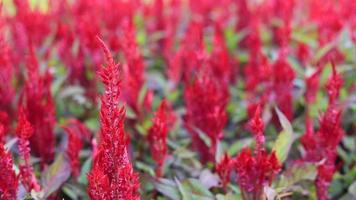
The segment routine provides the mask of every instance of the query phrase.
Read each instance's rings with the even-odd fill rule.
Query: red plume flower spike
[[[83,145],[82,140],[79,134],[69,127],[62,127],[66,132],[66,133],[68,136],[68,141],[67,146],[66,153],[69,158],[70,163],[73,177],[77,177],[79,174],[80,161],[79,156],[80,150],[81,150]]]
[[[186,115],[184,116],[185,124],[190,134],[192,135],[193,145],[199,152],[202,160],[204,162],[210,161],[215,162],[215,158],[216,146],[218,142],[222,137],[222,133],[227,119],[227,114],[225,110],[229,96],[225,88],[221,88],[216,81],[207,71],[205,71],[191,84],[186,86],[184,93],[184,97],[186,105],[187,111]],[[199,135],[199,130],[211,140],[211,147],[209,147]]]
[[[167,135],[171,127],[175,120],[172,108],[169,106],[167,101],[163,100],[160,105],[157,111],[153,120],[153,124],[149,131],[148,138],[150,142],[150,147],[152,156],[155,161],[157,165],[156,172],[156,176],[161,178],[162,174],[162,168],[167,155]]]
[[[269,155],[264,151],[259,152],[254,156],[250,149],[246,148],[241,151],[238,155],[235,160],[235,164],[238,180],[243,197],[243,199],[248,200],[257,200],[262,198],[264,185],[270,185],[272,181],[275,176],[279,171],[281,167],[274,152]]]
[[[220,161],[216,166],[216,172],[217,172],[219,176],[223,187],[226,192],[227,189],[227,185],[230,181],[230,175],[232,168],[233,161],[227,153],[225,153]]]
[[[337,156],[337,147],[342,139],[344,132],[341,126],[341,115],[342,111],[336,104],[336,102],[342,82],[342,78],[336,71],[335,65],[332,62],[333,71],[331,76],[327,84],[327,88],[329,96],[329,103],[328,107],[326,111],[320,120],[320,127],[316,134],[312,134],[310,129],[302,137],[301,141],[306,151],[305,160],[310,162],[319,163],[320,161],[324,161],[317,168],[318,172],[316,181],[315,182],[317,190],[317,195],[319,200],[325,200],[329,199],[328,188],[332,180],[333,175],[336,170],[335,164]]]
[[[144,83],[144,64],[137,44],[135,40],[135,30],[133,24],[129,24],[124,27],[125,33],[124,31],[123,46],[123,51],[127,62],[127,66],[125,69],[125,87],[124,94],[129,106],[137,113],[139,113],[141,105],[138,105],[139,95],[140,92]]]
[[[282,49],[280,53],[278,58],[273,67],[274,83],[274,89],[276,101],[278,106],[286,117],[289,119],[287,120],[292,120],[293,116],[293,104],[292,99],[293,81],[295,77],[295,73],[293,69],[288,62],[286,58],[287,54],[286,49]]]
[[[106,57],[107,62],[106,66],[101,68],[98,74],[100,76],[105,87],[105,92],[101,99],[100,122],[101,126],[100,130],[98,151],[94,158],[93,167],[92,171],[88,175],[89,182],[88,191],[90,198],[94,200],[108,199],[113,200],[135,200],[139,199],[138,190],[139,187],[138,176],[134,171],[130,162],[127,147],[127,139],[124,130],[124,124],[125,112],[124,107],[120,107],[119,103],[120,89],[120,85],[121,81],[120,76],[120,65],[115,63],[108,48],[102,40],[99,37],[98,40],[102,46]]]
[[[4,146],[3,143],[0,143],[0,195],[0,199],[12,200],[16,200],[17,198],[18,179],[13,169],[13,161],[10,153],[6,151]],[[0,126],[0,132],[1,132],[5,131],[4,130],[3,125]]]
[[[249,148],[243,149],[237,156],[235,159],[235,163],[234,165],[237,173],[238,183],[240,187],[242,193],[243,199],[248,200],[257,200],[263,198],[263,189],[265,185],[270,185],[272,181],[275,176],[279,172],[281,167],[275,153],[267,154],[264,145],[265,145],[264,130],[264,125],[263,121],[261,117],[261,106],[262,105],[258,104],[255,112],[255,116],[250,120],[249,125],[255,137],[256,143],[256,148],[253,154]]]
[[[85,139],[89,141],[90,133],[86,126],[77,120],[73,119],[72,119],[70,120],[69,120],[66,126],[62,126],[63,130],[64,129],[68,136],[68,141],[67,146],[66,153],[69,159],[73,176],[76,177],[79,175],[80,165],[80,160],[79,155],[81,150],[83,146],[83,140],[86,140]]]
[[[50,89],[51,80],[52,78],[48,71],[43,75],[40,75],[37,58],[36,58],[33,47],[31,45],[30,50],[30,54],[27,61],[26,65],[27,73],[27,79],[24,88],[24,94],[22,98],[24,108],[28,111],[28,118],[30,122],[34,128],[34,133],[30,139],[31,148],[35,154],[40,156],[42,160],[41,164],[49,163],[53,161],[54,155],[55,139],[53,131],[54,126],[55,122],[55,109],[53,100]]]
[[[250,120],[249,125],[255,138],[256,142],[256,148],[257,152],[258,152],[264,149],[265,139],[263,132],[264,132],[264,123],[261,117],[261,106],[259,103],[256,108],[254,117]]]
[[[29,140],[32,135],[33,135],[34,131],[34,129],[30,122],[29,122],[26,114],[26,110],[23,109],[25,108],[20,107],[19,112],[18,120],[18,124],[16,129],[16,133],[19,140],[19,146],[18,144],[20,154],[23,160],[24,160],[24,164],[20,164],[20,177],[23,184],[27,191],[30,192],[33,188],[36,192],[40,190],[40,186],[38,184],[32,167],[30,163],[30,152],[31,150],[29,144],[30,146]]]
[[[337,98],[338,98],[340,89],[342,85],[342,77],[337,73],[335,64],[334,62],[330,62],[332,63],[332,75],[329,79],[327,83],[327,91],[329,96],[329,100],[330,104],[333,104]]]

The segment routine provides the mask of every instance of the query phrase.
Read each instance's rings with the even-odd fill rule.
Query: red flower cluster
[[[6,151],[4,146],[2,142],[0,142],[0,194],[0,199],[15,200],[17,199],[17,195],[18,179],[13,169],[13,163],[12,158],[10,153]],[[3,125],[0,125],[0,132],[4,132],[4,128]]]
[[[138,175],[134,172],[130,162],[127,147],[127,141],[124,129],[124,124],[125,114],[124,107],[120,107],[119,103],[120,91],[120,65],[115,63],[113,58],[109,50],[101,39],[98,38],[105,54],[107,64],[98,73],[102,80],[105,86],[105,92],[101,99],[100,121],[101,125],[99,137],[99,143],[98,152],[94,158],[93,168],[88,176],[89,182],[88,191],[91,199],[109,199],[132,200],[139,199],[138,192],[139,183],[138,180]]]
[[[157,111],[153,120],[153,124],[149,131],[148,136],[150,143],[151,154],[157,165],[156,170],[156,176],[159,177],[162,175],[162,168],[167,155],[167,135],[175,120],[175,117],[172,109],[168,104],[167,100],[162,100],[162,101]]]
[[[235,168],[237,173],[238,179],[238,183],[241,189],[242,194],[244,199],[255,200],[261,199],[263,196],[263,187],[270,184],[279,171],[281,167],[274,152],[273,152],[269,156],[265,151],[261,151],[254,155],[249,149],[243,149],[236,158],[235,163]]]
[[[250,149],[246,148],[241,151],[237,156],[235,160],[235,167],[237,174],[238,179],[238,183],[240,186],[243,198],[253,200],[261,199],[263,194],[263,189],[265,185],[269,185],[280,170],[281,167],[274,152],[267,154],[264,146],[265,144],[264,133],[264,124],[261,117],[261,107],[262,106],[258,105],[256,110],[255,115],[252,120],[250,120],[249,124],[255,137],[256,143],[255,153],[252,153]]]
[[[28,118],[30,122],[34,128],[34,133],[30,139],[31,148],[35,154],[40,156],[42,164],[53,162],[54,156],[55,139],[54,135],[53,128],[56,121],[55,116],[55,109],[53,100],[50,89],[50,86],[52,78],[48,70],[46,71],[44,75],[41,75],[36,56],[33,48],[31,46],[30,50],[26,65],[27,73],[27,77],[22,98],[22,102],[23,106],[28,112]]]
[[[27,111],[20,107],[19,111],[18,124],[16,130],[17,136],[19,139],[19,146],[18,144],[20,154],[23,160],[24,160],[24,164],[20,165],[20,177],[23,184],[27,191],[30,192],[33,188],[36,192],[40,190],[40,186],[38,184],[32,167],[30,163],[30,152],[31,150],[29,144],[29,140],[33,134],[34,130],[32,126],[28,120],[26,112]]]
[[[301,139],[301,141],[306,151],[305,160],[310,162],[321,163],[318,167],[318,175],[316,181],[318,199],[325,200],[323,199],[328,199],[328,188],[332,180],[332,177],[336,169],[335,165],[337,154],[337,147],[340,142],[342,138],[344,133],[341,127],[341,110],[336,103],[341,85],[342,81],[340,75],[336,71],[334,63],[332,66],[333,70],[332,74],[327,84],[327,88],[329,96],[329,104],[327,109],[323,116],[321,117],[319,130],[314,134],[312,127],[308,126],[306,132]]]
[[[187,111],[185,117],[184,115],[185,124],[192,137],[193,146],[199,151],[202,161],[205,162],[210,161],[215,162],[215,156],[217,144],[223,136],[223,131],[227,118],[226,107],[228,99],[228,92],[218,86],[217,80],[210,76],[209,72],[205,71],[192,83],[186,86],[184,93],[184,97]],[[211,140],[211,147],[207,145],[200,134],[204,134]]]
[[[70,120],[68,124],[66,126],[62,126],[62,127],[66,132],[68,136],[67,147],[66,152],[70,162],[73,177],[77,177],[79,175],[80,165],[80,161],[79,154],[83,146],[83,141],[84,139],[88,139],[89,137],[90,132],[89,131],[83,124],[76,120]]]

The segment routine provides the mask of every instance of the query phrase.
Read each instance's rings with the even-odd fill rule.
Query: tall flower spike
[[[337,147],[342,139],[344,132],[341,126],[341,115],[342,111],[336,103],[340,88],[341,88],[342,81],[341,77],[336,71],[335,65],[333,63],[333,71],[331,75],[327,84],[327,88],[329,95],[329,102],[328,107],[326,111],[320,120],[320,127],[316,134],[311,134],[307,132],[303,135],[302,139],[302,143],[306,151],[306,156],[305,154],[304,160],[311,162],[318,163],[323,160],[323,162],[319,165],[317,169],[318,173],[315,183],[317,191],[317,195],[319,200],[325,200],[329,199],[328,188],[331,182],[336,169],[335,163],[337,158]]]
[[[104,85],[105,91],[101,98],[100,121],[100,130],[98,151],[94,157],[93,168],[88,175],[89,184],[88,189],[89,196],[93,200],[99,200],[103,199],[114,200],[135,200],[139,199],[138,190],[139,187],[138,176],[134,171],[130,162],[127,147],[127,139],[124,130],[124,125],[125,111],[123,106],[120,107],[119,101],[120,91],[120,65],[115,63],[111,55],[109,50],[103,41],[99,38],[98,40],[102,47],[106,57],[107,64],[97,73],[101,78]]]
[[[256,148],[257,152],[262,151],[264,148],[265,139],[264,134],[264,123],[261,117],[261,104],[258,104],[256,109],[254,117],[250,120],[249,125],[255,138],[256,142]]]
[[[259,152],[254,156],[250,149],[246,148],[241,151],[238,155],[235,160],[235,167],[237,174],[238,181],[241,191],[244,200],[251,200],[266,199],[263,196],[263,190],[264,186],[270,185],[272,181],[275,176],[279,171],[281,167],[274,152],[269,155],[263,151]]]
[[[332,105],[334,103],[337,98],[338,98],[340,89],[342,84],[342,78],[340,74],[338,73],[337,73],[335,64],[332,60],[331,65],[332,63],[332,75],[329,79],[327,83],[327,90],[329,97],[329,101]]]
[[[133,24],[126,24],[124,28],[123,49],[124,55],[128,65],[125,65],[124,70],[125,74],[124,81],[125,86],[123,91],[124,97],[130,107],[138,114],[140,113],[141,107],[143,105],[139,105],[139,95],[144,83],[144,63],[142,57],[135,39],[135,30]]]
[[[28,192],[30,192],[33,188],[36,192],[40,190],[40,186],[38,184],[32,167],[30,163],[30,152],[31,150],[29,144],[29,140],[30,138],[33,134],[34,130],[26,115],[26,109],[25,111],[23,107],[20,107],[19,111],[18,122],[16,130],[17,138],[18,136],[19,141],[18,145],[20,154],[24,162],[25,163],[20,165],[20,177],[23,184],[27,191]]]
[[[18,182],[17,177],[13,169],[13,160],[12,162],[11,154],[5,150],[3,143],[0,143],[0,195],[0,199],[12,200],[16,200],[17,198],[17,194]],[[3,127],[1,124],[0,131],[3,131]]]
[[[230,176],[232,168],[233,161],[227,153],[226,152],[220,161],[217,165],[216,167],[216,171],[218,174],[219,175],[222,186],[225,191],[227,190],[227,184],[228,184],[230,180]]]
[[[210,75],[208,71],[203,71],[192,84],[187,85],[184,91],[184,98],[187,112],[184,117],[185,125],[192,137],[193,147],[197,149],[199,152],[202,162],[210,161],[215,162],[216,146],[223,135],[223,131],[227,118],[226,107],[228,99],[228,94],[225,88],[220,86],[216,79]],[[200,136],[201,132],[206,135],[211,140],[211,146],[210,148]]]
[[[66,153],[69,158],[70,163],[73,177],[77,177],[79,174],[80,160],[79,155],[81,148],[82,150],[83,143],[82,145],[82,140],[80,134],[72,128],[70,127],[62,127],[65,131],[68,136],[68,139]]]
[[[157,165],[156,171],[156,175],[157,177],[161,177],[162,173],[162,168],[167,155],[167,135],[172,124],[171,120],[173,115],[171,107],[170,107],[166,101],[167,100],[162,100],[162,101],[157,111],[153,120],[153,124],[149,131],[148,140],[149,138],[150,144],[151,154]]]
[[[53,161],[54,157],[55,139],[53,131],[55,122],[56,122],[55,115],[55,110],[54,101],[51,94],[50,88],[52,77],[47,69],[45,74],[41,75],[40,72],[37,59],[35,55],[34,48],[30,46],[29,54],[26,65],[27,77],[24,88],[24,93],[22,97],[21,102],[23,106],[28,112],[28,119],[34,128],[34,133],[30,139],[30,143],[32,151],[41,158],[41,166],[49,163]]]

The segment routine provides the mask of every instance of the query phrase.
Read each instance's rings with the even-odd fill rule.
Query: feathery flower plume
[[[265,145],[264,130],[264,124],[261,117],[261,105],[259,104],[256,109],[254,117],[250,120],[249,125],[251,130],[255,137],[256,143],[256,148],[253,154],[249,148],[243,149],[237,156],[235,159],[235,163],[234,165],[237,173],[238,183],[240,187],[242,194],[244,200],[254,200],[263,199],[263,189],[265,185],[270,185],[272,181],[275,176],[279,172],[281,167],[275,153],[267,154],[264,145]]]
[[[202,72],[193,83],[187,85],[184,91],[184,96],[187,112],[185,116],[184,115],[185,124],[190,134],[192,135],[193,147],[199,151],[201,159],[204,162],[210,161],[215,162],[215,154],[218,141],[222,138],[225,124],[227,120],[226,106],[229,98],[227,93],[226,88],[221,88],[214,78],[210,75],[208,71],[202,71]],[[211,143],[210,148],[204,141],[199,134],[205,134],[210,139]]]
[[[68,136],[68,141],[67,146],[66,153],[69,159],[73,176],[76,177],[79,175],[80,166],[80,162],[79,153],[83,146],[83,140],[89,138],[89,131],[83,124],[76,120],[70,120],[68,124],[66,126],[62,126]]]
[[[10,153],[5,150],[4,143],[0,142],[0,192],[0,199],[12,200],[16,200],[17,196],[18,180],[14,170],[13,169],[13,161]],[[4,132],[4,128],[3,125],[0,125],[0,132]]]
[[[163,99],[157,111],[153,120],[153,124],[149,131],[148,138],[150,142],[150,144],[151,154],[157,165],[156,170],[156,176],[161,178],[162,174],[162,168],[167,155],[167,135],[169,131],[175,120],[175,119],[172,108],[169,106],[167,101]]]
[[[255,200],[264,199],[263,194],[263,189],[265,185],[270,185],[273,179],[279,171],[281,167],[274,152],[269,155],[264,151],[258,152],[254,156],[250,149],[244,148],[238,155],[235,160],[235,164],[237,175],[238,180],[237,180],[241,190],[242,196],[244,200]]]
[[[332,180],[333,175],[336,170],[335,164],[337,156],[337,147],[341,140],[344,134],[344,132],[341,126],[341,117],[342,111],[336,103],[342,82],[341,76],[337,72],[334,64],[332,62],[333,71],[327,83],[327,89],[329,96],[329,103],[326,111],[320,120],[320,128],[314,135],[312,127],[309,127],[301,139],[301,141],[306,151],[304,159],[305,161],[317,163],[321,162],[317,168],[318,174],[315,182],[317,190],[317,195],[319,200],[325,200],[329,199],[328,188]]]
[[[127,66],[124,69],[125,74],[124,79],[125,86],[124,89],[124,93],[125,99],[130,107],[138,114],[141,109],[141,105],[139,105],[139,95],[141,90],[144,83],[144,64],[137,44],[135,40],[135,30],[133,24],[127,24],[124,28],[125,32],[124,31],[123,46],[123,51],[127,62]]]
[[[257,152],[262,151],[264,148],[265,141],[264,132],[264,123],[261,117],[261,104],[258,104],[256,109],[254,117],[250,120],[249,125],[250,128],[255,138],[256,142],[256,148]]]
[[[32,188],[36,191],[40,191],[40,187],[34,174],[33,169],[30,163],[30,152],[31,150],[29,145],[30,145],[29,139],[30,139],[34,132],[34,128],[33,127],[29,121],[27,116],[26,111],[24,108],[20,107],[19,111],[18,122],[16,129],[16,133],[19,140],[19,142],[18,146],[20,154],[24,162],[24,163],[20,165],[20,177],[23,184],[27,191],[27,192],[31,192]]]
[[[222,186],[225,191],[227,190],[227,185],[230,181],[230,174],[233,166],[233,161],[227,153],[225,151],[225,153],[222,158],[218,163],[216,166],[216,171],[218,174],[219,175]]]
[[[114,62],[114,60],[109,50],[103,41],[99,37],[98,39],[105,53],[107,65],[102,67],[98,73],[104,83],[105,89],[104,95],[101,98],[100,123],[101,125],[99,137],[99,144],[98,151],[94,159],[93,168],[88,177],[89,183],[88,190],[90,198],[94,200],[104,199],[117,200],[136,200],[140,198],[138,192],[139,185],[138,176],[134,171],[130,162],[127,147],[127,138],[124,131],[124,126],[125,112],[124,107],[119,105],[120,87],[121,80],[120,77],[120,65]]]
[[[284,115],[291,121],[293,117],[293,103],[292,99],[293,81],[295,77],[295,73],[293,69],[290,65],[287,60],[287,56],[286,49],[281,49],[277,61],[274,63],[273,70],[274,81],[273,86],[276,100],[278,108],[280,108]]]
[[[42,160],[41,162],[43,166],[43,164],[52,162],[54,158],[55,139],[53,131],[54,125],[56,121],[55,116],[55,112],[54,101],[51,94],[50,87],[52,78],[48,71],[43,75],[40,74],[38,63],[33,47],[31,45],[30,50],[30,54],[27,60],[26,68],[27,70],[27,77],[24,88],[24,93],[20,102],[21,102],[23,106],[28,112],[28,118],[30,122],[34,128],[34,134],[31,136],[30,141],[31,148],[35,154],[40,156]]]

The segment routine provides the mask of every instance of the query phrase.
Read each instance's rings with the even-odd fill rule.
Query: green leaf
[[[310,163],[302,163],[300,164],[296,164],[286,170],[281,176],[281,178],[278,184],[277,184],[280,189],[282,190],[285,188],[289,188],[298,183],[305,180],[314,181],[316,177],[317,173],[316,167],[314,164]]]
[[[322,48],[317,51],[315,56],[313,60],[313,63],[315,63],[319,61],[324,55],[328,53],[331,49],[335,47],[334,43],[329,43],[325,45]]]
[[[193,127],[194,131],[195,131],[199,134],[198,135],[207,146],[210,147],[212,142],[211,143],[211,139],[206,135],[208,134],[205,133],[200,129],[196,127]]]
[[[181,199],[181,196],[179,191],[177,187],[175,182],[171,180],[167,179],[164,179],[162,178],[160,179],[154,183],[155,188],[162,194],[166,197],[171,198],[169,199],[177,200]]]
[[[352,194],[353,197],[356,197],[356,181],[355,181],[349,186],[348,191],[351,195]]]
[[[273,151],[275,151],[277,157],[281,164],[282,163],[283,163],[286,159],[291,148],[292,144],[295,139],[295,138],[292,127],[290,123],[283,113],[277,108],[276,107],[276,111],[281,125],[283,129],[279,134],[277,139],[273,147]]]
[[[48,168],[45,172],[42,181],[42,185],[44,186],[43,190],[44,194],[44,198],[50,196],[53,192],[57,191],[64,182],[70,177],[71,171],[70,166],[66,159],[65,158],[63,152],[56,157],[56,158],[54,162]]]
[[[184,200],[192,200],[191,195],[189,195],[185,187],[183,187],[183,186],[177,178],[175,176],[174,180],[176,184],[181,195],[181,199]]]
[[[185,191],[189,191],[187,192],[193,197],[188,199],[200,200],[213,200],[214,198],[213,194],[198,180],[196,179],[191,178],[186,180],[183,183],[183,185],[185,189]]]
[[[87,178],[87,174],[91,168],[92,162],[92,157],[89,157],[83,164],[81,170],[80,175],[78,179],[78,182],[84,185],[86,185],[88,182]]]
[[[138,161],[136,161],[135,164],[136,168],[141,170],[151,175],[152,176],[156,175],[155,174],[154,169],[148,165],[142,162]]]

